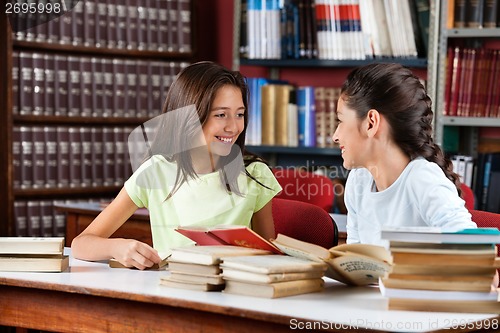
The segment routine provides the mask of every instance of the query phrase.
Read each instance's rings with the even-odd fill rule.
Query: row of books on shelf
[[[448,28],[495,28],[500,26],[500,17],[499,13],[500,9],[498,0],[448,0],[448,20],[447,24]]]
[[[458,47],[448,47],[446,70],[446,76],[444,102],[443,114],[447,116],[480,117],[491,117],[496,118],[500,117],[500,50],[481,48],[469,48],[456,46]]]
[[[279,1],[243,0],[242,4],[241,23],[240,54],[241,58],[258,59],[326,59],[341,60],[352,59],[361,60],[376,57],[400,57],[407,58],[426,57],[428,41],[429,17],[429,0],[395,0],[391,1],[375,0],[334,1],[330,0],[293,0]]]
[[[166,93],[176,74],[189,64],[181,61],[175,62],[147,61],[130,59],[69,56],[49,53],[25,52],[14,52],[12,73],[13,83],[13,114],[28,115],[98,117],[152,117],[160,114]]]
[[[51,237],[64,236],[66,229],[66,217],[64,212],[60,212],[54,208],[54,205],[63,204],[67,204],[86,201],[91,202],[95,201],[108,202],[112,199],[103,197],[102,198],[82,199],[61,200],[17,199],[14,202],[15,236],[20,237]]]
[[[102,186],[121,186],[126,179],[132,174],[128,145],[128,137],[133,128],[129,127],[118,127],[42,126],[14,126],[13,131],[13,156],[14,178],[13,185],[14,189],[27,189],[76,188]]]
[[[497,289],[492,286],[494,277],[499,264],[496,245],[500,242],[500,231],[496,228],[482,228],[448,232],[437,228],[408,227],[391,229],[387,228],[382,230],[382,238],[388,241],[392,259],[392,270],[380,279],[380,291],[388,300],[388,306],[390,310],[403,310],[457,312],[500,313],[500,306]]]
[[[331,137],[337,128],[336,107],[340,94],[340,88],[332,87],[293,86],[284,81],[279,81],[262,78],[247,78],[250,92],[249,122],[247,133],[247,145],[271,145],[295,147],[299,146],[308,147],[335,147]]]
[[[14,38],[23,41],[115,49],[140,50],[183,53],[188,53],[192,51],[191,0],[115,0],[97,1],[93,0],[79,1],[66,1],[58,4],[46,0],[36,2],[40,9],[35,12],[20,10],[16,6],[22,6],[21,1],[13,2],[9,16]]]
[[[477,160],[468,155],[454,155],[450,157],[453,164],[453,171],[459,175],[461,182],[468,186],[473,190],[475,199],[475,209],[497,213],[500,213],[500,194],[498,190],[500,187],[500,153],[479,153]]]

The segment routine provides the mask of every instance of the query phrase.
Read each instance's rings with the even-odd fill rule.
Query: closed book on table
[[[225,284],[221,274],[206,275],[189,273],[185,273],[176,271],[171,271],[169,280],[174,281],[188,283],[203,283],[216,285]]]
[[[180,262],[176,262],[169,259],[168,264],[168,271],[178,271],[186,273],[201,274],[217,274],[221,273],[221,269],[220,269],[219,265],[207,265],[195,264]]]
[[[224,288],[224,284],[217,284],[217,285],[206,283],[181,282],[174,280],[169,276],[165,276],[160,278],[160,284],[168,287],[186,289],[201,291],[219,291]]]
[[[231,269],[257,273],[264,274],[268,274],[292,272],[304,272],[319,271],[324,272],[327,266],[323,263],[288,256],[276,255],[264,255],[260,256],[243,256],[223,258],[221,266],[223,270],[228,268]]]
[[[187,263],[205,265],[215,265],[220,263],[221,257],[236,256],[261,255],[270,253],[268,251],[235,246],[222,245],[218,246],[192,246],[172,249],[172,254],[168,259],[173,261]]]
[[[256,273],[235,269],[228,268],[224,268],[222,276],[226,280],[231,280],[252,283],[268,283],[283,282],[288,281],[310,279],[315,279],[322,278],[324,274],[323,270],[319,270],[304,272],[292,272],[276,273],[268,274]]]
[[[62,254],[64,247],[64,237],[0,237],[0,254],[51,254],[53,255]]]
[[[19,254],[21,255],[13,254],[0,254],[0,271],[32,272],[62,272],[67,270],[69,266],[69,256],[57,255],[53,255]]]
[[[226,293],[245,295],[258,297],[271,298],[277,298],[315,292],[323,290],[324,281],[321,279],[309,279],[305,280],[300,280],[281,282],[266,284],[255,284],[228,280],[224,289],[225,294]]]

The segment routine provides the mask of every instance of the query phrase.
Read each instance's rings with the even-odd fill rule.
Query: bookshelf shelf
[[[83,55],[85,54],[89,55],[100,56],[105,55],[109,56],[126,57],[153,59],[187,60],[192,59],[193,53],[165,52],[144,50],[112,49],[101,47],[91,47],[70,45],[51,43],[47,43],[23,41],[14,40],[13,43],[14,49],[22,50],[47,51],[53,51],[59,53],[67,53]]]
[[[417,68],[427,68],[427,59],[419,58],[382,58],[362,60],[332,60],[310,59],[279,59],[275,60],[263,59],[245,59],[243,58],[239,60],[241,65],[258,66],[282,68],[290,67],[311,68],[349,68],[366,65],[371,63],[380,62],[391,63],[396,62],[408,67]]]
[[[92,194],[101,196],[104,195],[116,195],[120,191],[121,187],[119,186],[101,186],[97,187],[92,187],[70,188],[59,188],[49,189],[45,188],[41,189],[20,189],[14,190],[14,195],[21,198],[42,197],[60,197],[61,195],[68,196],[76,196],[87,195]]]
[[[76,123],[83,126],[86,125],[100,125],[104,124],[111,125],[137,125],[145,122],[151,118],[141,118],[109,117],[77,117],[55,116],[45,116],[23,115],[14,115],[13,119],[16,124],[62,124],[73,125]]]
[[[442,118],[442,124],[448,126],[464,126],[485,127],[500,127],[500,118],[491,118],[469,117],[454,117],[446,116]]]
[[[457,28],[451,29],[444,30],[445,37],[452,38],[466,38],[470,37],[477,38],[490,38],[500,37],[500,28],[483,28],[479,29],[473,28]]]

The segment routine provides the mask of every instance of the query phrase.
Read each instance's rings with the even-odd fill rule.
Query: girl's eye
[[[238,113],[237,116],[241,118],[244,118],[244,115],[246,114],[242,113]]]
[[[215,114],[215,117],[221,118],[225,117],[225,114],[223,113],[219,113],[221,114]]]

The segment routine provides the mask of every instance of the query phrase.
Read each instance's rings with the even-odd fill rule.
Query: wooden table
[[[385,310],[387,303],[376,287],[347,287],[325,277],[326,289],[322,292],[275,299],[267,299],[227,294],[220,292],[202,292],[169,288],[159,284],[160,276],[170,274],[165,271],[143,271],[128,269],[110,269],[106,263],[81,261],[71,258],[69,271],[61,273],[34,273],[0,272],[0,325],[55,331],[88,332],[243,332],[279,332],[296,331],[301,327],[321,328],[323,332],[338,329],[349,331],[363,330],[413,332],[439,330],[451,325],[454,320],[472,322],[498,320],[496,315],[413,312]]]

